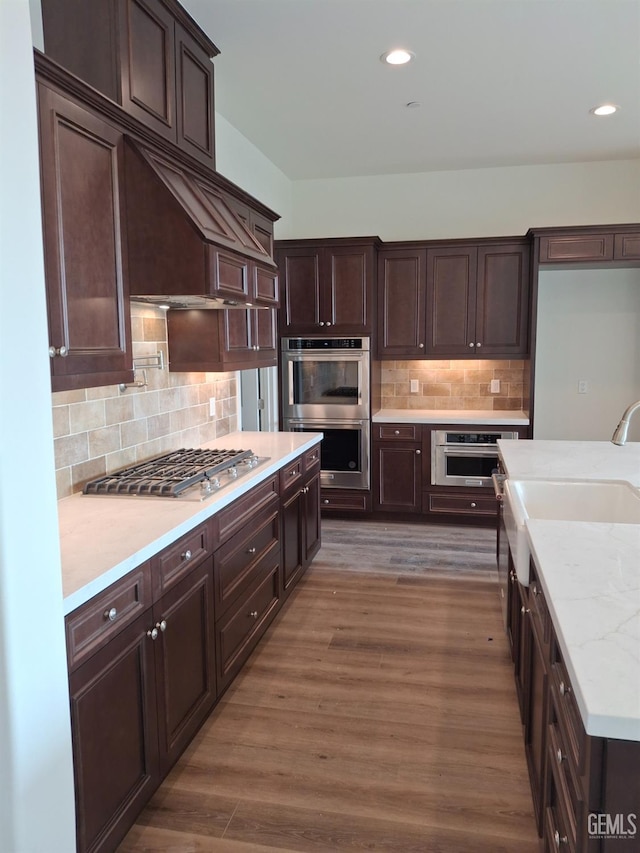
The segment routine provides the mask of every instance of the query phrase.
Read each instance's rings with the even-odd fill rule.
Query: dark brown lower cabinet
[[[216,698],[213,575],[212,557],[208,559],[162,597],[153,609],[153,624],[158,633],[155,641],[160,763],[160,771],[163,776],[178,758],[212,708]]]
[[[216,698],[213,601],[213,561],[210,557],[161,597],[158,602],[111,640],[70,676],[74,763],[76,775],[78,847],[82,851],[113,850],[161,779],[180,755],[214,704]]]
[[[153,623],[149,609],[70,675],[70,690],[76,799],[77,843],[78,851],[111,851],[115,848],[159,783],[158,714],[156,699],[156,674],[154,644],[147,634]]]
[[[422,510],[423,461],[422,428],[420,424],[375,424],[373,434],[373,501],[374,511],[409,513],[419,514]]]
[[[591,736],[586,733],[575,694],[538,577],[536,566],[532,559],[530,585],[524,588],[516,581],[510,588],[511,602],[522,601],[519,655],[515,655],[516,683],[523,677],[523,687],[517,688],[524,696],[524,738],[536,821],[544,853],[640,853],[640,837],[637,826],[638,805],[640,801],[640,742]],[[511,630],[513,636],[518,634],[515,621]]]
[[[303,462],[301,476],[284,492],[282,506],[283,596],[287,595],[308,567],[319,549],[321,541],[320,526],[320,475],[319,462],[315,459],[311,464]]]

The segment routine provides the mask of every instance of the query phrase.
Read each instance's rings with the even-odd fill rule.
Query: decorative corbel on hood
[[[132,300],[185,308],[277,307],[279,299],[276,263],[235,214],[214,186],[186,171],[183,167],[127,138],[125,143],[124,174],[130,291]]]

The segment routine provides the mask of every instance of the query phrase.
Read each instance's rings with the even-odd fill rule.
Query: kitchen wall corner
[[[146,368],[147,386],[120,391],[118,385],[52,393],[56,479],[58,500],[80,490],[87,481],[112,471],[182,447],[195,447],[236,430],[238,426],[239,390],[235,373],[169,373],[168,368],[166,317],[163,309],[134,303],[131,307],[133,359],[163,351],[165,369]],[[215,398],[215,417],[209,415],[209,398]],[[136,371],[136,381],[142,378],[142,371]]]

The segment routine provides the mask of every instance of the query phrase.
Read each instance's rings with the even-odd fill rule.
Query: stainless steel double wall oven
[[[325,486],[345,488],[368,489],[370,484],[370,339],[366,337],[343,338],[333,337],[295,338],[287,337],[282,339],[282,389],[283,427],[285,431],[322,432],[324,436],[321,445],[321,483]]]

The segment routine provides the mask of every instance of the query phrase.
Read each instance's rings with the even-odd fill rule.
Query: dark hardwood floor
[[[384,851],[388,853],[538,853],[515,689],[495,581],[494,534],[486,529],[324,521],[322,550],[257,649],[121,845],[118,853],[206,853],[273,853],[277,851]]]

